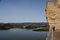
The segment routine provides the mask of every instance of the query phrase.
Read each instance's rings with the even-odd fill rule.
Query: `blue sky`
[[[15,22],[14,23],[16,22],[18,23],[25,22],[47,22],[46,19],[46,15],[45,11],[46,5],[47,0],[1,0],[0,3],[0,22],[6,23],[10,22],[9,23]],[[51,0],[53,1],[55,0]]]

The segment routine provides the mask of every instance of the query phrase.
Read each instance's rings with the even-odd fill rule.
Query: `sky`
[[[0,0],[0,23],[16,23],[29,22],[47,22],[46,19],[46,12],[45,11],[47,0]],[[56,0],[51,0],[54,1]]]

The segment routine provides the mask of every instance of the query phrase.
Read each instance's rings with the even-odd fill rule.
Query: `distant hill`
[[[37,23],[29,22],[31,23],[26,22],[24,23],[0,23],[0,25],[5,24],[16,25],[32,25],[43,26],[47,26],[49,24],[46,22]]]

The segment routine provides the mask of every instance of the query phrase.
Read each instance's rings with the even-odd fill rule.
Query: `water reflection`
[[[48,32],[46,31],[39,31],[41,32],[32,31],[30,28],[29,30],[25,29],[13,28],[14,29],[4,30],[0,30],[0,40],[45,40],[46,37]]]

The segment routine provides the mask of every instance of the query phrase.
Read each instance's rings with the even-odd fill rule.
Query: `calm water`
[[[42,31],[38,32],[30,30],[25,29],[21,29],[15,28],[14,29],[6,30],[0,30],[0,40],[45,40],[46,37],[48,32],[46,31]]]

